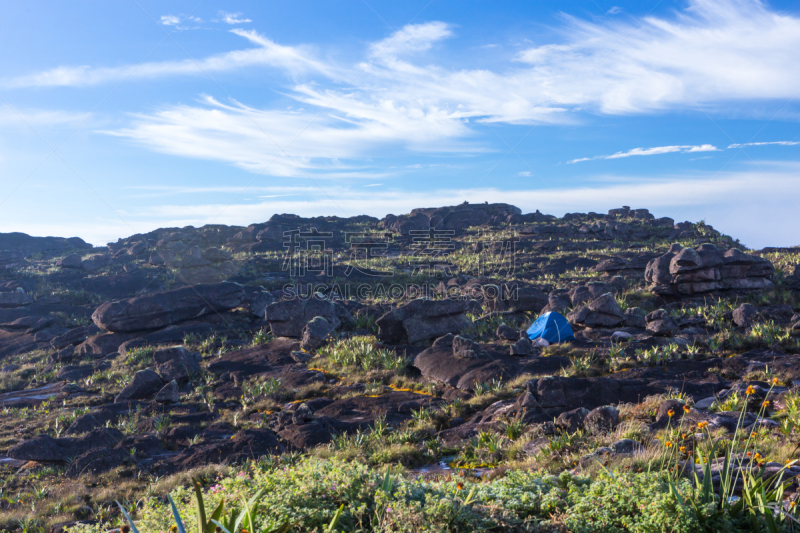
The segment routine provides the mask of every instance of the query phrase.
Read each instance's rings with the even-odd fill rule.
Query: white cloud
[[[623,152],[618,152],[614,154],[574,159],[567,162],[569,164],[586,161],[601,159],[614,159],[625,158],[633,156],[642,156],[657,155],[671,153],[690,153],[714,151],[720,150],[713,145],[707,144],[702,145],[683,145],[667,146],[647,148],[636,148]]]
[[[622,8],[621,8],[618,6],[614,6],[608,10],[607,13],[612,15],[617,14],[622,12]]]
[[[522,171],[517,174],[522,177],[527,177],[531,176],[531,172],[529,171]]]
[[[370,49],[373,56],[385,55],[392,56],[429,50],[436,42],[452,36],[453,34],[448,24],[441,22],[428,23],[408,25],[382,40],[371,45]]]
[[[253,48],[232,51],[195,60],[188,59],[177,61],[147,62],[137,65],[127,65],[118,67],[62,66],[35,74],[27,75],[5,80],[0,84],[10,88],[66,86],[87,86],[130,79],[149,79],[168,76],[183,75],[201,75],[205,72],[221,72],[256,66],[281,68],[292,75],[313,71],[329,77],[333,74],[329,66],[312,58],[310,52],[303,47],[282,46],[254,31],[234,29],[229,31],[257,45]]]
[[[367,157],[382,148],[398,146],[417,151],[444,151],[467,150],[469,145],[450,140],[469,134],[461,122],[447,120],[446,116],[433,114],[426,116],[395,113],[393,109],[350,108],[346,98],[331,110],[345,111],[339,115],[256,109],[237,104],[227,105],[206,96],[203,106],[178,106],[150,115],[136,115],[131,127],[105,132],[113,135],[126,138],[156,151],[188,157],[226,162],[252,172],[291,177],[358,178],[378,178],[386,176],[386,172],[376,172],[350,161]]]
[[[754,142],[739,144],[732,144],[728,146],[729,149],[736,148],[751,146],[781,145],[782,146],[791,146],[800,145],[800,142],[794,141],[773,141],[769,142]]]
[[[567,16],[564,31],[565,44],[555,47],[548,45],[523,51],[518,58],[532,67],[524,76],[532,91],[540,91],[543,97],[565,104],[587,106],[609,114],[636,113],[678,107],[695,107],[703,104],[745,99],[797,98],[796,89],[800,83],[800,57],[793,52],[800,47],[800,17],[773,11],[757,0],[691,0],[687,9],[671,19],[651,17],[628,23],[607,22],[595,23]]]
[[[252,19],[243,18],[240,13],[229,13],[220,11],[219,15],[225,23],[233,25],[236,24],[240,24],[252,22]]]
[[[41,126],[60,126],[65,125],[76,126],[86,119],[88,113],[82,113],[59,110],[55,110],[32,108],[18,108],[12,109],[5,105],[0,105],[0,124],[7,127],[12,126],[36,127]]]
[[[160,152],[223,161],[257,172],[277,156],[275,167],[281,176],[303,175],[298,167],[323,172],[340,172],[341,160],[371,156],[378,147],[395,146],[409,150],[445,152],[482,149],[468,141],[477,135],[474,123],[540,124],[576,122],[583,112],[619,114],[702,107],[713,112],[728,102],[796,98],[800,79],[800,17],[774,11],[756,0],[690,0],[688,8],[668,17],[647,17],[643,23],[608,20],[593,22],[565,16],[559,40],[523,50],[514,61],[508,61],[499,51],[497,65],[483,70],[457,68],[437,63],[425,52],[455,34],[452,26],[443,21],[409,25],[366,47],[364,61],[345,64],[318,55],[309,47],[280,45],[255,31],[231,30],[255,46],[206,57],[196,60],[163,61],[117,67],[66,66],[4,81],[7,87],[89,85],[124,80],[232,71],[255,67],[279,68],[287,77],[271,78],[270,87],[295,100],[301,111],[274,108],[254,109],[238,103],[167,106],[154,113],[135,115],[130,125],[115,132]],[[696,149],[676,145],[599,157],[616,158]],[[288,159],[274,144],[284,147],[292,143]]]
[[[179,24],[182,20],[178,17],[173,15],[162,15],[160,20],[163,25],[170,26]]]

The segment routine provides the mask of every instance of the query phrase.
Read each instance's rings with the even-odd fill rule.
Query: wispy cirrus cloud
[[[0,81],[0,86],[13,88],[71,86],[90,86],[130,79],[137,80],[160,78],[172,76],[201,75],[208,73],[231,71],[254,66],[279,68],[292,75],[313,71],[326,76],[332,75],[329,65],[314,59],[309,50],[304,47],[281,46],[253,30],[245,30],[236,28],[229,31],[257,46],[210,56],[197,60],[188,59],[175,61],[146,62],[138,65],[127,65],[116,67],[62,66],[34,74],[21,76]]]
[[[767,142],[753,142],[738,144],[732,144],[728,146],[729,149],[736,148],[746,147],[751,146],[763,146],[772,145],[789,146],[793,146],[800,145],[800,142],[796,141],[771,141]]]
[[[646,17],[642,23],[614,19],[598,22],[564,16],[562,26],[554,29],[561,38],[521,50],[511,59],[500,49],[496,66],[484,69],[457,68],[435,53],[439,45],[456,36],[456,28],[443,20],[409,25],[365,47],[362,58],[345,62],[319,56],[311,46],[284,46],[255,31],[231,30],[254,46],[192,60],[155,62],[119,67],[62,66],[42,72],[5,80],[0,85],[13,88],[40,86],[85,86],[125,79],[148,79],[231,71],[254,67],[279,69],[285,76],[271,81],[271,87],[302,105],[303,112],[271,107],[258,109],[236,102],[224,104],[203,99],[200,104],[167,105],[159,111],[132,115],[131,124],[112,132],[156,151],[194,158],[215,159],[257,172],[276,157],[272,169],[285,176],[301,175],[305,169],[337,171],[342,159],[371,157],[379,147],[395,146],[405,150],[451,152],[487,149],[472,142],[480,122],[533,125],[577,122],[585,111],[611,115],[644,114],[670,109],[719,108],[732,101],[764,101],[779,98],[796,99],[800,78],[800,17],[775,11],[757,0],[690,0],[687,8],[667,17]],[[643,148],[596,158],[609,159],[664,153],[713,150],[702,145]],[[240,14],[229,14],[232,21],[244,21]],[[290,141],[302,130],[301,140]],[[291,145],[288,155],[279,149]]]
[[[253,20],[246,18],[242,17],[242,13],[229,13],[221,11],[220,10],[219,15],[223,23],[224,22],[233,25],[238,24],[249,23]]]
[[[705,144],[701,145],[679,145],[644,148],[636,148],[622,152],[618,152],[608,155],[604,155],[574,159],[567,162],[569,164],[573,164],[579,162],[603,159],[617,159],[635,156],[643,156],[658,155],[672,153],[693,153],[700,152],[719,151],[719,149],[710,144]]]

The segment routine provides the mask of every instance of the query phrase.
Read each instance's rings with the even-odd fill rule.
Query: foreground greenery
[[[192,488],[181,487],[169,494],[175,510],[156,497],[128,510],[134,527],[143,533],[169,530],[178,524],[187,531],[208,532],[208,527],[233,525],[241,511],[250,511],[250,531],[264,532],[287,531],[308,532],[332,530],[373,532],[540,531],[605,532],[789,531],[791,519],[787,513],[759,513],[757,508],[745,505],[720,512],[712,501],[698,507],[687,504],[685,500],[700,497],[702,490],[686,479],[673,483],[662,473],[613,473],[605,470],[593,479],[564,472],[558,476],[538,472],[514,470],[491,482],[455,478],[433,481],[407,478],[377,471],[357,463],[307,458],[289,466],[251,464],[234,475],[212,480],[200,497],[204,512],[199,515]],[[103,531],[101,526],[79,528],[87,533]]]

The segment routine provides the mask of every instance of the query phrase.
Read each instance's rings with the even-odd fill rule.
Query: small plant
[[[521,437],[525,429],[525,425],[521,419],[515,418],[513,419],[507,419],[502,422],[502,429],[506,436],[509,440],[514,441]]]
[[[169,427],[171,419],[170,414],[165,414],[161,415],[157,415],[153,417],[152,422],[153,428],[156,432],[156,436],[160,438],[163,434]]]
[[[738,411],[747,405],[747,399],[737,391],[733,391],[723,399],[716,399],[710,408],[711,411],[716,412],[727,412]]]
[[[251,347],[259,346],[267,343],[271,341],[274,337],[271,331],[268,331],[262,328],[254,335],[251,341]]]

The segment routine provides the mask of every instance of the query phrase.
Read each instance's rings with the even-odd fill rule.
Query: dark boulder
[[[646,328],[647,323],[645,313],[638,307],[633,307],[625,310],[623,324],[627,327]]]
[[[331,339],[335,330],[334,325],[323,317],[317,316],[307,323],[303,330],[302,337],[301,348],[306,351],[313,351],[321,347]]]
[[[161,377],[162,381],[167,382],[175,380],[184,381],[193,376],[199,376],[202,370],[200,365],[201,357],[199,353],[191,352],[182,346],[177,346],[158,350],[153,353],[153,358],[156,365],[155,371]]]
[[[464,333],[473,326],[466,314],[470,308],[468,300],[460,299],[431,300],[427,299],[416,299],[383,315],[377,322],[379,329],[379,338],[384,342],[395,344],[400,343],[406,338],[409,344],[413,344],[438,338],[449,333],[456,334]]]
[[[674,336],[680,331],[678,326],[670,316],[664,309],[659,309],[652,312],[646,316],[646,329],[650,332],[657,336]]]
[[[584,420],[584,426],[593,432],[604,432],[613,430],[619,423],[620,413],[616,407],[610,406],[602,406],[591,410],[586,416]]]
[[[332,302],[321,298],[314,297],[309,299],[294,299],[277,301],[267,306],[265,312],[265,318],[270,324],[272,332],[278,337],[302,337],[305,325],[315,317],[321,317],[328,321],[334,328],[338,328],[341,322],[338,317],[336,305]]]
[[[112,449],[101,448],[88,451],[72,459],[68,468],[65,474],[67,477],[74,478],[84,475],[95,475],[109,471],[131,461],[130,455],[123,450],[119,449]]]
[[[90,413],[87,413],[75,419],[66,430],[65,435],[76,435],[86,433],[95,429],[102,425],[99,420]]]
[[[178,403],[180,400],[180,390],[177,381],[173,379],[173,380],[163,386],[155,396],[154,400],[159,403]]]
[[[622,310],[611,293],[605,293],[598,298],[590,302],[586,305],[578,308],[567,315],[568,320],[573,324],[588,327],[612,327],[617,326],[623,323],[625,316]]]
[[[500,340],[517,341],[520,337],[520,332],[516,329],[509,326],[505,324],[501,324],[496,330],[495,334]]]
[[[571,433],[583,428],[586,417],[589,413],[589,411],[582,407],[581,407],[562,413],[558,417],[555,423],[556,427],[566,432]]]
[[[733,320],[736,325],[740,327],[749,327],[753,325],[758,314],[757,309],[751,304],[744,303],[732,311]]]
[[[115,399],[115,403],[119,403],[134,400],[148,399],[158,392],[164,385],[163,381],[155,371],[149,369],[145,369],[135,373],[131,382],[122,389]]]

